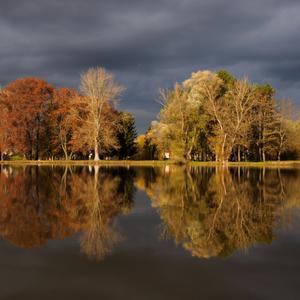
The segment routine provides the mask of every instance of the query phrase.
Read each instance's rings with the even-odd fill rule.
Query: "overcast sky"
[[[135,114],[139,131],[143,132],[159,112],[159,105],[156,101],[159,87],[170,87],[176,82],[180,82],[189,76],[191,72],[203,69],[219,70],[224,67],[238,77],[248,75],[252,82],[270,82],[278,91],[278,97],[290,97],[300,102],[300,0],[131,0],[12,0],[6,1],[0,0],[0,82],[2,86],[19,77],[28,76],[38,76],[57,86],[77,87],[81,73],[92,66],[102,66],[115,73],[117,80],[128,88],[119,107]]]

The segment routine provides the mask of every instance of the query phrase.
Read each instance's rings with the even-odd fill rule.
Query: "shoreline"
[[[136,160],[138,161],[130,160],[101,160],[97,161],[89,160],[52,160],[54,161],[44,160],[37,161],[29,160],[17,160],[13,161],[5,160],[4,161],[0,161],[0,165],[14,165],[49,166],[63,166],[67,165],[72,166],[134,166],[148,166],[153,167],[157,166],[176,165],[198,167],[221,167],[225,166],[232,167],[255,167],[278,168],[300,168],[300,161],[278,161],[256,162],[229,162],[225,164],[218,162],[200,162],[194,161],[183,163],[179,163],[178,161],[168,160]]]

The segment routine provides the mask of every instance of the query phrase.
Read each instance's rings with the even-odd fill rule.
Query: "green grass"
[[[23,157],[19,155],[14,155],[10,157],[10,160],[13,161],[18,161],[23,160]]]
[[[300,166],[300,161],[267,161],[265,162],[228,162],[227,166],[232,167],[258,167],[277,168],[299,168]],[[195,166],[223,166],[223,164],[222,163],[214,162],[190,162],[190,165]]]
[[[129,160],[101,160],[96,162],[92,160],[52,160],[54,161],[46,160],[35,161],[29,160],[12,160],[4,161],[0,162],[2,164],[21,165],[66,165],[83,166],[87,165],[112,166],[159,166],[172,165],[179,164],[179,162],[174,160],[168,160],[164,161],[158,160],[143,160],[139,161]],[[300,161],[268,161],[266,162],[228,162],[227,166],[234,167],[256,167],[279,168],[296,168],[300,167]],[[223,163],[213,162],[197,162],[193,161],[186,164],[190,166],[208,167],[212,167],[223,166]]]
[[[168,161],[146,160],[141,161],[127,160],[100,160],[98,161],[88,160],[41,160],[37,161],[33,160],[7,160],[5,161],[1,161],[0,164],[11,165],[15,164],[32,165],[69,165],[80,166],[91,165],[91,166],[95,165],[99,165],[99,166],[103,165],[108,166],[106,165],[121,166],[162,166],[172,164],[176,164],[176,161]]]

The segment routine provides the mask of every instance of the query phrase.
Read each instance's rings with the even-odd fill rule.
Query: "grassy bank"
[[[228,162],[227,166],[232,167],[254,167],[259,168],[257,167],[274,168],[300,168],[300,161],[269,161],[265,162]],[[222,164],[221,163],[213,162],[190,162],[189,164],[192,166],[213,166],[211,167],[218,166],[222,166]]]
[[[158,166],[173,165],[178,164],[178,161],[168,160],[166,161],[148,160],[135,161],[131,160],[101,160],[96,162],[92,160],[56,160],[52,161],[46,160],[35,161],[29,160],[17,160],[13,161],[1,161],[0,164],[7,165],[43,165],[47,166],[60,165],[85,166],[92,166],[96,165],[103,166]],[[230,167],[255,167],[278,168],[300,168],[300,161],[270,161],[266,162],[229,162],[228,165]],[[195,161],[186,163],[190,166],[208,167],[212,167],[223,166],[223,163],[213,162],[196,162]]]
[[[37,161],[29,160],[16,160],[12,161],[6,160],[8,161],[1,161],[0,164],[7,165],[43,165],[47,166],[58,165],[87,166],[93,166],[97,165],[102,166],[162,166],[172,164],[178,163],[174,161],[167,161],[147,160],[143,161],[123,160],[101,160],[97,161],[89,160],[52,160],[54,161],[48,160],[41,160]]]

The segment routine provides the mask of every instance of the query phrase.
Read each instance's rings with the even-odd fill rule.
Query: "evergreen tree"
[[[118,143],[120,148],[118,149],[118,153],[119,159],[125,159],[129,158],[136,153],[137,150],[135,140],[137,137],[137,133],[135,125],[135,121],[133,115],[127,112],[120,112],[119,114],[120,130],[118,136]]]

